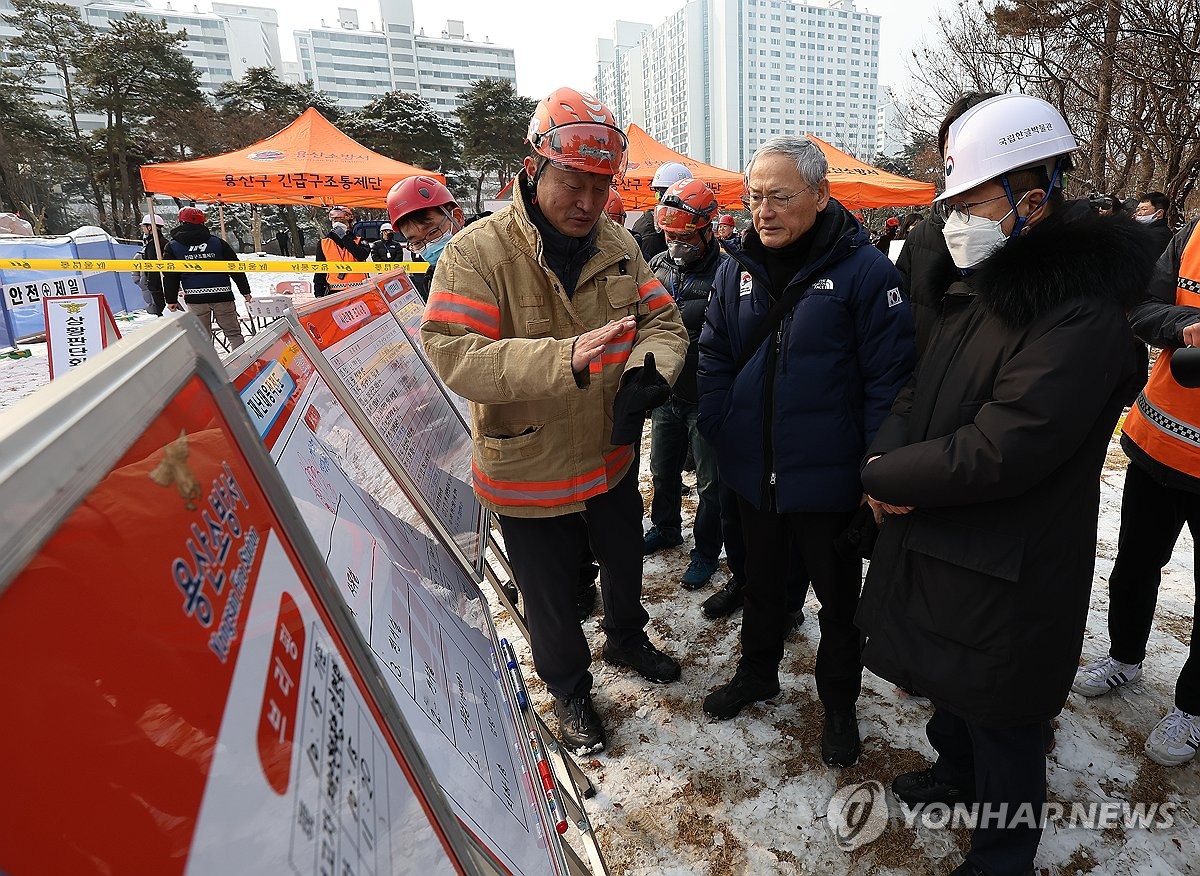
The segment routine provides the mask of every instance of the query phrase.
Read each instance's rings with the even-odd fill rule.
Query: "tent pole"
[[[148,192],[146,196],[147,212],[151,221],[151,234],[157,259],[161,261],[163,257],[155,212],[152,197]]]
[[[225,224],[225,219],[223,209],[223,204],[219,202],[218,205],[220,227],[221,233],[221,238],[226,241],[227,239]]]

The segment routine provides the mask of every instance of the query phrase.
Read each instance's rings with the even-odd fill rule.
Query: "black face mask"
[[[675,265],[682,267],[696,263],[703,257],[704,251],[702,244],[689,244],[678,241],[668,241],[667,246],[668,253]]]

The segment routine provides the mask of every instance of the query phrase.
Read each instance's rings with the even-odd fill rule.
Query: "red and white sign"
[[[344,638],[206,383],[193,376],[0,593],[0,701],[6,703],[7,720],[0,721],[0,750],[5,752],[0,810],[0,866],[6,873],[303,874],[462,873],[451,847]]]
[[[102,295],[76,295],[64,298],[56,297],[42,297],[46,329],[50,379],[82,364],[121,337],[106,298]]]

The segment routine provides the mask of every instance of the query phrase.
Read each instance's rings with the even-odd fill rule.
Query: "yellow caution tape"
[[[121,259],[0,259],[0,270],[55,271],[83,271],[170,272],[176,273],[197,272],[291,273],[296,274],[327,273],[363,273],[376,274],[401,269],[411,273],[425,273],[431,266],[426,262],[366,262],[264,261],[253,260],[237,261],[200,260],[196,261]]]

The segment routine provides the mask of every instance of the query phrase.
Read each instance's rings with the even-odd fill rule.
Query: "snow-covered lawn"
[[[594,697],[609,731],[608,751],[582,762],[600,792],[585,804],[613,874],[791,874],[946,873],[959,863],[967,841],[967,830],[906,829],[897,804],[884,836],[848,854],[838,849],[826,824],[828,801],[839,786],[874,779],[886,785],[896,774],[923,766],[932,753],[923,733],[929,706],[868,673],[858,709],[865,750],[859,764],[848,770],[828,770],[819,759],[821,712],[812,677],[817,632],[815,599],[809,598],[804,627],[790,638],[781,672],[784,693],[770,704],[758,704],[730,722],[709,722],[699,706],[706,693],[733,675],[741,616],[711,622],[701,614],[699,604],[726,580],[724,566],[705,590],[688,592],[677,585],[688,561],[691,538],[682,546],[646,559],[644,594],[654,638],[684,664],[681,682],[653,686],[598,660],[603,641],[595,616],[584,624],[596,655]],[[1056,723],[1057,743],[1048,768],[1051,798],[1068,804],[1119,801],[1146,804],[1174,802],[1174,826],[1166,829],[1047,829],[1037,864],[1051,874],[1120,874],[1124,876],[1200,872],[1199,762],[1168,770],[1142,755],[1144,738],[1173,703],[1174,682],[1188,652],[1194,601],[1192,542],[1185,534],[1165,572],[1143,680],[1108,696],[1089,701],[1073,695]],[[1107,653],[1107,579],[1116,550],[1125,457],[1114,443],[1103,477],[1096,576],[1083,657],[1089,660]],[[11,406],[49,381],[44,344],[33,344],[31,359],[0,359],[0,409]],[[527,647],[519,646],[534,701],[552,728],[549,696],[532,671]],[[275,283],[303,275],[250,274],[254,294],[273,294]],[[135,332],[155,319],[143,313],[117,322],[123,334]],[[641,485],[649,507],[648,431],[642,454]],[[511,623],[499,608],[493,610],[501,635],[520,641]],[[694,512],[694,500],[685,497],[685,524]]]

